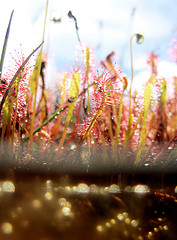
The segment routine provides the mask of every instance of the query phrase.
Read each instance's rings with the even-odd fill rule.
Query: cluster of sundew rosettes
[[[26,106],[28,86],[29,77],[31,73],[34,66],[34,65],[27,62],[25,66],[17,77],[15,81],[10,90],[10,94],[8,96],[8,101],[10,101],[13,105],[13,109],[11,118],[13,121],[14,113],[14,112],[17,106],[17,120],[19,120],[23,118],[26,113]],[[22,49],[19,51],[14,50],[14,52],[11,56],[11,60],[9,61],[9,65],[5,70],[2,75],[1,84],[2,92],[0,93],[1,100],[3,96],[11,81],[19,67],[21,66],[25,59]]]

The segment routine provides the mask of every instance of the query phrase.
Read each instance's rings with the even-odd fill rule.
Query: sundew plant
[[[133,43],[143,44],[144,38],[142,34],[136,33],[130,38],[131,72],[131,79],[127,79],[126,74],[121,70],[121,66],[115,60],[115,53],[111,52],[102,62],[97,62],[93,49],[81,42],[78,31],[77,20],[70,11],[67,15],[74,21],[80,48],[74,65],[69,70],[58,74],[53,91],[46,88],[44,70],[47,66],[47,56],[43,53],[42,48],[44,41],[46,19],[45,15],[43,37],[40,44],[25,58],[22,52],[14,54],[9,68],[3,73],[3,64],[9,35],[13,12],[10,19],[2,51],[0,66],[1,73],[0,84],[0,151],[1,166],[31,167],[46,166],[51,167],[76,166],[83,167],[118,168],[125,167],[130,169],[145,166],[160,166],[161,169],[174,168],[177,158],[177,76],[167,80],[158,76],[158,56],[153,53],[149,54],[147,61],[151,71],[151,75],[141,90],[133,92],[132,87],[134,75],[133,70]],[[169,52],[175,61],[177,53],[175,40]],[[167,90],[173,86],[173,91],[169,96]],[[31,65],[31,58],[36,59],[35,65]]]

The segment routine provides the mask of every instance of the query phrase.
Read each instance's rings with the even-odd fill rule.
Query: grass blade
[[[3,67],[3,64],[5,56],[6,49],[9,36],[11,23],[14,11],[14,9],[11,14],[11,15],[8,26],[5,37],[4,42],[4,43],[1,56],[0,65],[0,82],[1,80],[2,71]]]

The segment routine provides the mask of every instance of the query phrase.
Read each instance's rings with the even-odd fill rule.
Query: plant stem
[[[134,36],[136,36],[136,41],[138,44],[142,44],[144,40],[144,36],[143,35],[138,33],[135,33],[131,36],[130,41],[130,49],[131,65],[131,78],[129,94],[129,111],[128,128],[126,134],[126,140],[125,142],[127,146],[128,144],[130,139],[132,123],[132,112],[131,105],[132,91],[132,87],[134,74],[133,65],[133,49],[132,44]]]
[[[33,131],[33,135],[41,130],[42,127],[46,125],[53,120],[56,116],[61,114],[67,107],[68,109],[68,106],[65,106],[65,107],[57,111],[49,118],[45,121],[38,127],[34,130],[36,131]],[[23,142],[27,141],[30,137],[31,136],[29,136],[25,138],[24,137]]]

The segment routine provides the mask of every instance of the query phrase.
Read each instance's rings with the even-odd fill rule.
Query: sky
[[[43,49],[48,55],[48,82],[54,79],[56,72],[65,70],[70,66],[74,65],[78,43],[74,22],[66,16],[70,10],[77,19],[80,38],[83,43],[94,49],[97,61],[104,60],[109,53],[114,51],[116,58],[121,66],[123,71],[129,79],[131,74],[130,65],[130,38],[133,33],[140,33],[144,35],[144,42],[139,46],[134,39],[133,44],[133,54],[135,77],[135,85],[141,85],[144,80],[147,79],[149,73],[147,69],[146,58],[152,51],[158,55],[160,59],[159,66],[159,74],[165,77],[176,74],[177,76],[177,67],[169,58],[167,51],[170,47],[170,40],[174,37],[177,32],[177,0],[91,0],[87,1],[81,0],[49,0],[49,4],[47,18],[47,26],[45,34],[45,41]],[[44,19],[46,4],[46,0],[0,0],[1,5],[0,12],[0,50],[2,47],[6,30],[12,9],[14,10],[5,63],[8,64],[10,54],[22,44],[23,51],[26,56],[37,46],[41,43],[43,31]],[[61,18],[61,22],[55,23],[50,20],[54,17]]]

